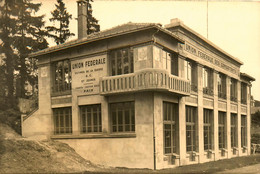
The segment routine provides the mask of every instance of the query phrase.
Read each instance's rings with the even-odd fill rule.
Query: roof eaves
[[[79,40],[80,39],[77,39],[52,47],[32,53],[28,56],[33,57],[34,57],[57,51],[58,51],[76,46],[95,41],[113,37],[124,34],[130,33],[147,29],[155,27],[164,32],[170,35],[179,41],[183,43],[184,43],[184,40],[179,37],[166,29],[165,29],[159,25],[161,24],[155,23],[148,23],[147,26],[143,26],[142,22],[141,25],[139,22],[139,26],[137,25],[136,24],[136,28],[129,30],[123,30],[119,32],[113,33],[106,35],[107,34],[102,35],[96,34],[90,35],[90,37],[86,37]],[[106,31],[114,29],[121,26],[125,25],[127,24],[123,24],[106,30],[101,31],[103,32],[107,32]]]
[[[219,51],[223,53],[241,65],[245,64],[242,61],[235,57],[231,55],[219,47],[209,40],[207,39],[203,36],[187,26],[182,22],[178,21],[180,22],[176,22],[175,24],[169,24],[165,26],[168,27],[175,27],[180,26],[185,29],[191,33],[195,35],[201,39],[205,42],[217,49]]]
[[[247,78],[251,81],[253,81],[257,80],[253,77],[245,73],[240,72],[240,76],[246,77]]]

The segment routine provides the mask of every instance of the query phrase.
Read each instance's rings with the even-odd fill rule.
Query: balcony
[[[100,94],[103,95],[111,95],[120,93],[124,93],[142,91],[159,91],[170,92],[174,93],[178,95],[185,96],[190,95],[191,88],[190,81],[181,78],[170,74],[167,71],[155,69],[145,69],[143,70],[129,74],[115,76],[103,77],[100,80]]]

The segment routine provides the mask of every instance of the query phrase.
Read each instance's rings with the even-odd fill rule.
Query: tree
[[[17,15],[17,11],[15,9],[15,5],[14,0],[0,0],[0,52],[2,53],[1,58],[3,62],[3,64],[1,64],[1,70],[4,75],[2,73],[1,78],[1,82],[4,82],[1,87],[3,91],[2,92],[3,97],[7,97],[3,101],[6,101],[6,106],[9,107],[13,107],[14,101],[14,70],[16,65],[15,62],[16,55],[14,54],[13,45],[12,47],[13,40],[13,36],[16,31],[15,27],[16,21],[17,20],[13,17]]]
[[[26,82],[30,82],[30,84],[34,84],[33,80],[37,80],[34,78],[30,78],[31,72],[35,70],[35,66],[33,69],[31,68],[32,62],[28,58],[28,54],[32,52],[47,48],[48,44],[45,38],[48,32],[43,29],[44,25],[43,19],[44,15],[39,16],[33,15],[40,9],[41,3],[31,3],[31,0],[16,0],[16,9],[18,13],[17,15],[16,28],[16,32],[14,35],[14,40],[13,44],[14,48],[18,51],[18,57],[19,55],[17,69],[19,72],[17,81],[19,81],[19,85],[21,90],[16,92],[19,97],[26,97],[26,92],[25,88]]]
[[[92,11],[93,13],[91,2],[93,2],[93,0],[86,0],[87,2],[87,35],[91,34],[95,32],[99,32],[100,30],[100,24],[99,26],[98,21],[94,16],[93,18]]]
[[[72,15],[67,12],[65,5],[62,0],[57,0],[57,3],[59,4],[55,4],[56,8],[55,10],[51,12],[52,16],[49,20],[55,24],[55,22],[57,22],[59,23],[59,27],[51,26],[46,27],[46,28],[50,34],[49,33],[49,37],[53,38],[58,46],[58,44],[60,44],[64,43],[68,38],[75,35],[75,34],[70,32],[69,27],[70,20],[72,19]]]
[[[0,43],[1,45],[0,50],[3,54],[3,62],[2,68],[4,69],[7,89],[7,96],[6,96],[9,107],[15,106],[15,97],[24,97],[26,93],[25,87],[25,83],[32,81],[30,77],[32,69],[32,64],[28,58],[27,59],[29,53],[45,48],[49,45],[44,37],[48,33],[41,28],[44,26],[43,17],[45,16],[35,16],[35,14],[39,9],[41,5],[40,3],[36,4],[29,2],[32,0],[0,0]],[[15,88],[15,84],[19,81],[20,92]],[[16,70],[16,76],[14,73]]]

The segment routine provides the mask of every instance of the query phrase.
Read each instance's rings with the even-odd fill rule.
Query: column
[[[214,104],[213,109],[214,107],[213,113],[214,111],[214,122],[213,127],[214,125],[214,143],[213,141],[214,145],[214,153],[215,151],[214,158],[215,156],[214,160],[218,160],[219,158],[219,152],[218,137],[219,139],[218,134],[218,81],[217,83],[218,76],[218,72],[214,71],[213,74],[213,82]]]
[[[185,97],[180,97],[179,100],[179,145],[180,161],[180,165],[185,165],[186,161],[186,124],[185,117],[186,119],[185,104]]]
[[[203,163],[204,159],[204,143],[203,128],[204,124],[203,126],[203,87],[202,70],[202,65],[198,64],[197,68],[198,80],[198,113],[198,143],[199,159],[199,163]]]
[[[79,135],[80,133],[80,127],[79,123],[80,123],[79,119],[80,117],[80,113],[78,105],[78,96],[76,90],[73,90],[73,86],[72,88],[72,134],[75,135]]]
[[[237,105],[238,103],[237,112],[237,125],[238,129],[237,130],[238,134],[237,139],[238,139],[237,143],[239,144],[237,144],[238,150],[238,155],[242,154],[241,143],[241,83],[239,80],[237,84],[237,89],[238,93],[237,96],[237,102],[238,100]]]
[[[247,85],[247,114],[246,127],[247,131],[246,129],[247,139],[247,155],[250,155],[251,153],[251,134],[250,130],[251,124],[251,84],[249,85]],[[240,134],[241,136],[241,133]]]
[[[226,119],[226,123],[227,131],[226,129],[227,133],[226,131],[227,137],[226,137],[227,139],[227,144],[226,142],[227,148],[227,157],[230,158],[231,158],[232,153],[231,150],[231,121],[230,123],[231,119],[230,104],[230,88],[231,78],[227,76],[226,80],[227,88],[228,86],[226,93],[227,91],[227,104]]]

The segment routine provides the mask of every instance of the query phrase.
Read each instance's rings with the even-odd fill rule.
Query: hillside
[[[95,171],[99,168],[88,161],[79,156],[75,151],[66,144],[55,141],[40,141],[28,140],[23,138],[8,126],[4,124],[0,123],[0,173],[68,173],[88,171]]]

